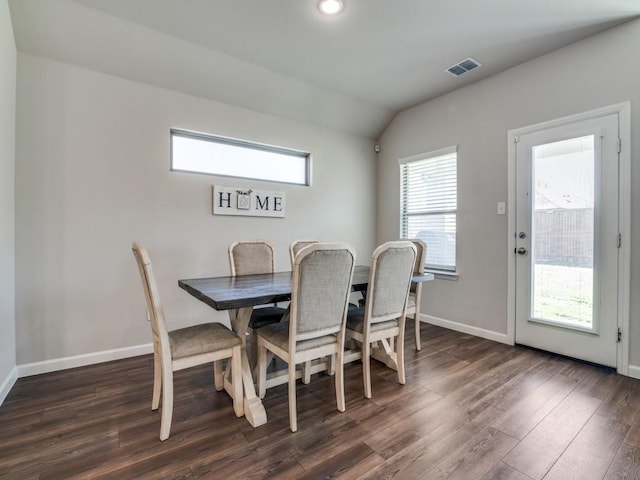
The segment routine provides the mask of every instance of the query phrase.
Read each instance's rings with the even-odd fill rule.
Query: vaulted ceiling
[[[18,51],[46,57],[141,82],[292,119],[313,123],[376,139],[399,111],[640,16],[640,0],[345,0],[343,13],[332,18],[320,13],[314,0],[9,0]],[[443,70],[471,56],[483,65],[457,78]]]

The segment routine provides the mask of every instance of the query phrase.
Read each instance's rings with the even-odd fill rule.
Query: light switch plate
[[[497,205],[497,214],[500,215],[505,215],[506,211],[506,203],[504,202],[498,202]]]

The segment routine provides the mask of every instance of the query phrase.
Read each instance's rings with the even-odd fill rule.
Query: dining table
[[[231,276],[222,276],[179,280],[178,285],[189,294],[218,311],[228,311],[231,328],[241,339],[243,343],[241,358],[245,418],[254,427],[265,424],[267,420],[266,410],[256,392],[253,375],[246,349],[246,335],[253,308],[257,306],[289,301],[292,289],[292,271],[283,271],[274,273]],[[369,281],[370,266],[355,266],[352,284],[352,292],[365,292]],[[411,281],[417,283],[433,280],[434,274],[424,273],[414,275]],[[225,390],[230,391],[231,385],[225,375],[224,386]]]

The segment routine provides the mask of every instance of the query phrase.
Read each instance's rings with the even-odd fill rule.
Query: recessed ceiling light
[[[333,15],[338,13],[342,11],[344,7],[344,4],[342,0],[320,0],[318,3],[318,7],[321,12],[329,15]]]

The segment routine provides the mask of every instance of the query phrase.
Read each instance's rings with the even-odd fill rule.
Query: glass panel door
[[[618,285],[618,221],[619,217],[618,134],[618,114],[605,114],[572,121],[560,121],[519,133],[515,139],[516,180],[515,263],[515,339],[517,343],[604,365],[615,366],[617,359]]]
[[[594,331],[594,220],[595,193],[594,134],[532,147],[532,172],[533,210],[531,230],[532,234],[532,303],[531,320],[561,325],[567,327]]]

